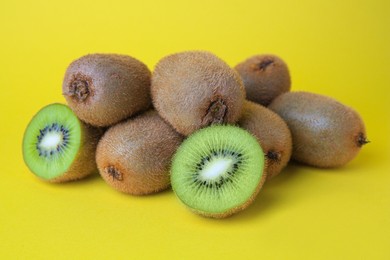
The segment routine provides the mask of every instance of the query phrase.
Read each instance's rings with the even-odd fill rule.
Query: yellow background
[[[194,1],[82,1],[77,0],[59,1],[32,0],[28,1],[0,1],[0,175],[0,258],[48,259],[75,258],[138,259],[142,258],[183,259],[197,258],[240,259],[390,259],[390,179],[389,175],[390,93],[390,4],[389,0],[325,1],[229,1],[198,0]],[[128,54],[142,60],[152,69],[159,59],[171,53],[191,49],[211,50],[232,66],[251,55],[261,53],[274,53],[282,57],[289,65],[293,90],[305,90],[331,96],[359,111],[366,123],[368,136],[371,141],[352,162],[343,168],[326,170],[292,164],[279,176],[266,184],[253,205],[240,214],[224,220],[206,219],[193,214],[181,205],[171,191],[145,197],[133,197],[118,193],[106,185],[98,175],[83,181],[60,185],[47,184],[34,177],[22,162],[21,143],[24,130],[32,116],[43,106],[55,102],[65,102],[61,94],[61,86],[65,69],[72,60],[88,53],[103,52]]]

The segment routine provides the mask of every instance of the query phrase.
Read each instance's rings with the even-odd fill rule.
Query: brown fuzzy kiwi
[[[242,79],[246,90],[248,100],[267,106],[271,103],[274,98],[281,94],[290,90],[291,86],[291,81],[288,68],[285,62],[277,56],[269,54],[264,55],[259,55],[253,56],[235,66]]]
[[[122,192],[134,195],[145,195],[161,191],[169,187],[170,183],[169,170],[171,158],[179,145],[181,144],[183,137],[174,131],[154,110],[150,110],[133,119],[123,122],[111,127],[102,138],[98,145],[96,157],[99,173],[108,184],[115,189]]]
[[[152,76],[152,84],[151,89],[153,102],[154,106],[161,116],[175,128],[180,133],[187,136],[197,130],[215,123],[235,123],[239,118],[245,96],[245,91],[241,80],[238,74],[223,61],[211,53],[202,51],[189,51],[171,55],[164,58],[157,64]]]
[[[91,54],[82,57],[72,62],[67,69],[64,79],[62,89],[68,104],[78,117],[82,120],[94,126],[110,126],[139,112],[147,109],[151,106],[150,87],[150,82],[151,72],[143,63],[129,56],[112,54]]]
[[[354,110],[329,97],[321,95],[305,92],[290,92],[281,95],[273,101],[269,108],[279,114],[285,121],[289,127],[292,135],[293,145],[293,149],[292,158],[300,162],[319,167],[336,167],[344,165],[354,158],[358,153],[363,145],[367,143],[366,133],[364,124],[358,113]]]
[[[282,118],[277,114],[264,106],[249,101],[245,101],[243,112],[238,124],[239,126],[247,130],[254,135],[260,144],[264,152],[267,159],[267,166],[266,170],[267,180],[279,174],[286,165],[290,159],[292,150],[292,142],[290,130]]]

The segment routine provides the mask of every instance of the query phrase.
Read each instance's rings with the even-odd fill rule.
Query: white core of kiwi
[[[39,145],[40,147],[45,149],[46,150],[53,150],[58,146],[61,144],[63,137],[61,133],[56,132],[53,132],[45,134],[42,140]]]
[[[211,161],[205,165],[204,169],[200,172],[200,178],[203,180],[214,180],[218,178],[223,175],[231,169],[234,163],[233,159],[231,158],[223,158],[219,157],[221,158],[215,158],[211,159]]]

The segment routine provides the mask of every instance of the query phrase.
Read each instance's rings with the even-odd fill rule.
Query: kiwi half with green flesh
[[[79,120],[68,106],[61,104],[52,104],[43,108],[32,118],[25,131],[23,139],[23,157],[26,164],[31,171],[37,176],[45,181],[54,182],[64,182],[82,178],[96,172],[95,153],[98,140],[102,133],[100,129],[93,128]]]
[[[238,120],[241,113],[243,102],[245,98],[245,91],[241,80],[237,72],[232,69],[223,61],[211,53],[202,51],[189,51],[171,55],[164,58],[158,62],[153,73],[152,78],[151,92],[154,106],[161,116],[175,128],[180,133],[187,136],[197,130],[215,123],[234,123]]]
[[[275,99],[269,107],[283,118],[289,127],[292,135],[293,147],[292,158],[300,162],[310,165],[324,168],[341,166],[352,160],[358,153],[363,145],[367,143],[366,133],[364,124],[358,113],[354,110],[329,97],[321,95],[305,92],[290,92],[281,95]]]
[[[68,104],[80,119],[92,125],[97,126],[104,127],[112,125],[150,107],[151,103],[150,90],[150,82],[151,72],[143,63],[129,56],[112,54],[90,54],[82,57],[72,62],[67,69],[63,83],[62,90]]]
[[[266,156],[267,162],[266,174],[268,179],[278,175],[287,164],[290,159],[292,150],[292,140],[290,131],[287,125],[279,115],[267,108],[259,104],[247,101],[244,104],[243,114],[238,122],[239,126],[245,129],[255,136],[260,144]]]
[[[100,175],[101,175],[108,185],[117,190],[126,193],[134,195],[144,195],[162,191],[170,186],[169,170],[171,159],[174,153],[182,141],[183,137],[174,131],[172,127],[161,118],[156,111],[150,110],[132,119],[120,123],[108,129],[100,141],[97,150],[96,159]]]
[[[188,137],[178,149],[173,159],[171,171],[171,182],[173,190],[179,199],[194,212],[204,216],[218,218],[224,218],[242,210],[252,203],[263,184],[266,176],[264,172],[265,162],[263,151],[255,138],[245,130],[235,126],[219,125],[214,125],[200,130]]]
[[[281,94],[290,90],[291,86],[291,81],[288,68],[285,62],[280,58],[274,55],[269,54],[259,55],[253,56],[235,66],[242,79],[246,90],[248,100],[267,106],[271,103],[274,98]]]

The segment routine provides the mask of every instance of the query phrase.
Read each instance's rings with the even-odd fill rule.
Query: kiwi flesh
[[[208,217],[221,218],[227,217],[244,209],[252,203],[263,184],[265,180],[264,165],[265,161],[262,149],[255,138],[247,131],[239,127],[227,125],[214,125],[202,129],[189,136],[182,144],[174,155],[171,171],[171,181],[172,187],[175,193],[180,200],[195,213]]]
[[[62,90],[68,104],[80,119],[94,126],[106,127],[114,124],[149,108],[151,104],[150,89],[150,81],[151,73],[145,64],[129,56],[113,54],[91,54],[82,57],[72,62],[67,69],[63,83]]]
[[[35,175],[43,180],[50,182],[64,182],[83,178],[97,171],[95,160],[95,153],[98,140],[102,133],[100,129],[95,128],[88,125],[79,120],[68,106],[61,104],[52,104],[43,108],[32,118],[25,131],[23,139],[23,156],[25,163],[28,167]]]
[[[240,63],[235,68],[242,78],[246,91],[248,100],[267,106],[271,103],[274,98],[281,94],[290,90],[291,86],[291,80],[287,64],[278,56],[270,54],[265,54],[263,55],[255,55]]]
[[[150,110],[132,119],[122,122],[108,129],[98,144],[96,159],[100,174],[107,184],[113,188],[121,192],[134,195],[144,195],[158,192],[170,187],[169,170],[171,159],[178,146],[181,144],[183,137],[179,134],[175,132],[173,128],[162,119],[155,110]]]
[[[274,100],[269,107],[283,118],[289,127],[292,135],[293,147],[292,158],[300,162],[313,166],[326,168],[333,167],[338,167],[344,165],[353,159],[358,153],[363,145],[367,143],[367,139],[364,122],[356,111],[327,96],[305,92],[290,92],[281,95]]]
[[[152,78],[151,93],[154,106],[161,116],[175,128],[180,133],[186,136],[201,128],[217,123],[234,123],[238,120],[241,113],[243,102],[245,98],[245,91],[241,80],[237,72],[232,69],[223,61],[211,53],[203,51],[188,51],[175,54],[165,57],[158,62],[153,73]]]
[[[243,114],[238,122],[239,126],[245,129],[255,136],[262,148],[265,154],[267,162],[266,172],[267,180],[279,174],[289,161],[291,156],[292,148],[292,140],[290,131],[287,125],[279,115],[267,108],[259,104],[247,101],[244,104]]]

